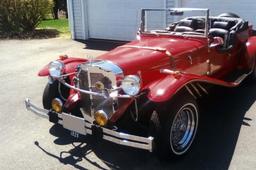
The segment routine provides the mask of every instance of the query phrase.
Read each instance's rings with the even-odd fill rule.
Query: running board
[[[211,83],[217,85],[228,87],[236,87],[240,85],[250,74],[252,74],[253,71],[251,70],[250,72],[246,73],[245,73],[240,76],[234,81],[229,82],[229,81],[220,80],[212,78],[207,78],[206,82]]]
[[[238,84],[238,85],[242,83],[240,82],[244,82],[242,81],[246,79],[246,77],[247,77],[253,72],[248,72],[250,73],[246,73],[242,75],[239,77],[237,77],[239,78],[234,81],[234,84]]]

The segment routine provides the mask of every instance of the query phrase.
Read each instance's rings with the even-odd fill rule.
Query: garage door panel
[[[122,40],[130,40],[134,39],[139,26],[140,20],[140,8],[164,8],[166,0],[87,0],[87,16],[89,27],[89,38],[111,39]]]

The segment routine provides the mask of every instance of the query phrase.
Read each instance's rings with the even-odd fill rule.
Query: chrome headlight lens
[[[131,96],[134,96],[138,94],[140,90],[141,86],[141,81],[139,77],[135,75],[129,75],[125,77],[121,83],[121,87],[125,93]]]
[[[58,61],[54,61],[50,63],[49,66],[49,72],[51,77],[55,78],[59,78],[61,77],[64,66],[64,64],[62,62]]]

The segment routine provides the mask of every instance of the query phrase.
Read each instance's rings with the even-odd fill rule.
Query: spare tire
[[[220,17],[226,17],[235,18],[239,18],[241,17],[236,14],[232,13],[227,12],[229,13],[223,13],[217,16]]]

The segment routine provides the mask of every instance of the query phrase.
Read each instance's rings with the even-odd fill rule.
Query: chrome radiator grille
[[[79,79],[78,84],[79,88],[86,90],[90,90],[91,91],[101,93],[105,93],[107,97],[108,95],[108,90],[113,89],[113,88],[116,84],[115,78],[115,74],[108,71],[106,71],[98,67],[91,67],[85,66],[87,67],[81,67],[81,70],[79,71],[78,78]],[[114,112],[113,105],[114,102],[112,98],[104,98],[104,97],[85,94],[80,94],[81,100],[81,105],[83,114],[87,114],[88,115],[93,116],[94,113],[99,110],[104,110],[107,114],[111,116]]]

